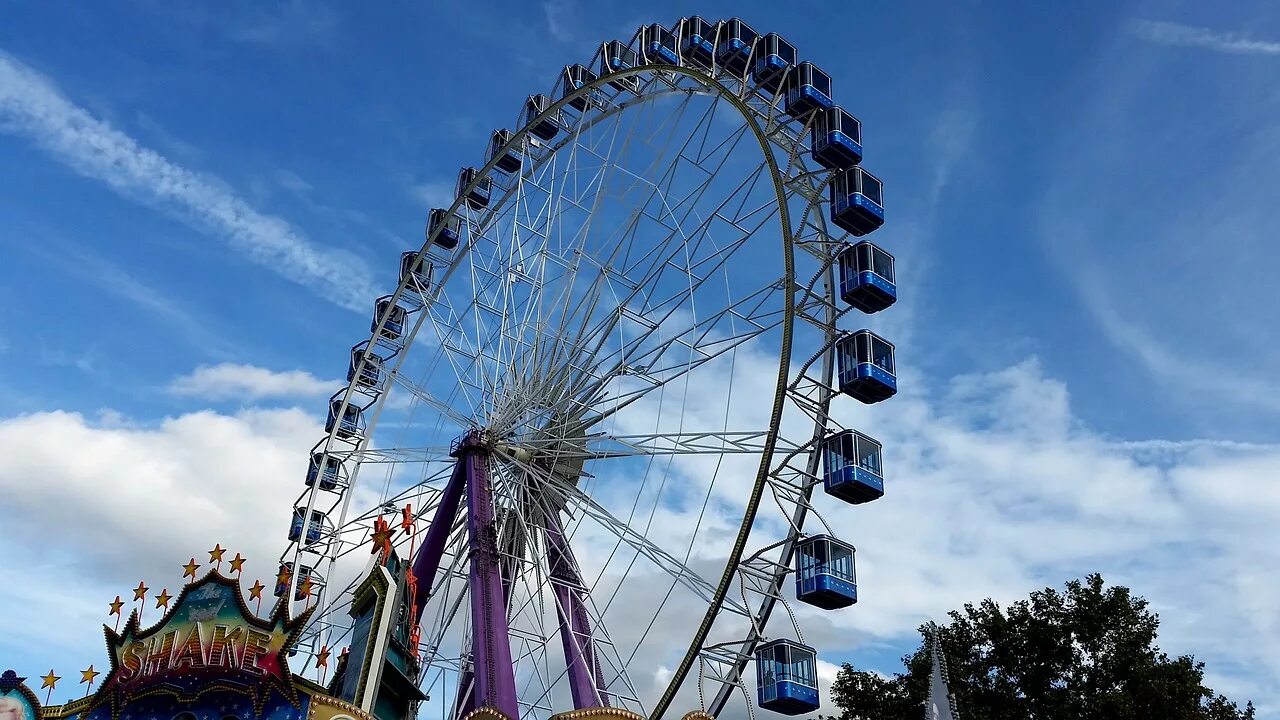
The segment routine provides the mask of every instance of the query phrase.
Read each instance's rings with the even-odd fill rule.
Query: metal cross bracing
[[[816,461],[812,440],[795,441],[774,431],[710,429],[683,410],[660,417],[669,427],[638,433],[628,408],[663,409],[691,393],[690,379],[736,367],[740,354],[790,331],[790,317],[831,308],[830,288],[807,294],[796,286],[789,254],[783,276],[751,280],[745,291],[728,283],[735,260],[751,238],[782,221],[784,245],[805,229],[788,227],[788,204],[811,206],[822,194],[798,181],[821,177],[797,163],[804,132],[746,84],[724,81],[743,107],[763,118],[759,131],[780,157],[746,172],[735,189],[718,188],[719,205],[707,207],[705,199],[749,132],[710,138],[718,103],[694,122],[704,132],[687,134],[677,151],[672,140],[695,95],[722,92],[689,73],[655,72],[641,86],[641,96],[624,100],[602,80],[592,89],[601,102],[563,124],[568,134],[553,144],[530,144],[523,172],[495,186],[496,212],[453,207],[466,223],[466,245],[432,289],[396,290],[421,312],[402,345],[408,348],[425,320],[435,333],[429,362],[402,366],[404,353],[395,354],[384,386],[408,391],[410,411],[423,406],[440,416],[432,436],[479,426],[498,430],[511,439],[509,455],[494,451],[495,498],[515,492],[542,471],[530,458],[541,455],[578,467],[573,481],[545,476],[539,502],[554,500],[557,512],[570,513],[569,540],[587,521],[614,534],[633,554],[626,572],[641,558],[671,574],[672,582],[704,598],[718,589],[675,555],[636,530],[636,507],[624,518],[606,510],[588,494],[601,463],[628,463],[647,458],[639,486],[665,485],[675,463],[707,456],[782,456]],[[383,502],[418,498],[412,486],[391,492],[392,477],[400,468],[435,464],[444,445],[373,445],[367,438],[344,452],[354,471],[365,464],[388,466]],[[531,664],[545,690],[528,706],[548,710],[554,681],[546,670],[546,646],[555,633],[513,627],[513,664]],[[762,469],[765,484],[777,486],[778,503],[807,511],[805,494],[785,490],[809,469],[786,475],[790,462]],[[768,573],[785,576],[786,563],[766,563],[757,554],[735,571],[743,587],[768,594]],[[673,98],[679,108],[624,134],[609,120],[625,113],[639,117],[660,98]],[[774,416],[813,418],[811,397],[787,386]],[[535,570],[527,553],[509,555],[517,583],[554,586],[548,570]],[[626,165],[636,146],[643,146],[665,166]],[[356,536],[345,516],[353,491],[345,490],[336,537]],[[633,210],[601,232],[607,206],[625,204]],[[507,609],[517,618],[546,593],[530,590],[522,609]],[[617,653],[615,672],[622,679],[638,648],[625,659]],[[745,600],[722,599],[733,613],[750,614]],[[785,193],[782,201],[752,200],[762,189]],[[591,634],[598,648],[608,629],[599,621]],[[625,583],[625,572],[600,614],[606,613]],[[438,582],[458,584],[460,572],[449,570]],[[432,374],[451,378],[450,388],[442,393]],[[718,464],[705,493],[710,499],[720,476]],[[454,669],[462,670],[464,653],[449,657]],[[452,278],[462,293],[440,292]],[[786,169],[787,184],[777,187],[779,167]],[[525,526],[520,532],[534,538],[539,528]],[[380,396],[374,416],[387,407]],[[727,399],[719,416],[730,416]],[[722,300],[709,301],[714,287]]]

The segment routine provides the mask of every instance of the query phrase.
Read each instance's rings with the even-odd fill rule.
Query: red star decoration
[[[327,668],[329,658],[331,653],[327,646],[328,645],[322,645],[322,647],[316,658],[316,668]]]
[[[372,541],[373,547],[370,554],[389,553],[391,546],[391,538],[393,534],[388,522],[380,516],[374,521],[374,531],[372,535]]]
[[[401,527],[405,534],[411,533],[415,519],[411,509],[411,504],[407,504],[402,510],[403,516],[402,515]]]

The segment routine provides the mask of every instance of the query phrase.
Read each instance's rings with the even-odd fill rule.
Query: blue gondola
[[[716,54],[717,60],[722,68],[735,76],[742,77],[748,68],[751,54],[757,35],[753,29],[739,18],[734,18],[727,21],[722,25],[717,42]]]
[[[824,110],[833,106],[831,83],[831,77],[811,62],[805,61],[798,64],[788,77],[787,84],[787,91],[784,101],[784,112],[797,118],[815,110]]]
[[[407,285],[408,289],[421,293],[426,291],[431,285],[433,272],[433,267],[425,254],[420,255],[418,251],[407,251],[402,254],[400,268],[400,282],[408,281]]]
[[[562,72],[562,82],[561,99],[567,98],[596,80],[597,75],[581,64],[566,66]],[[569,101],[568,106],[580,111],[585,110],[592,102],[587,94],[582,94]]]
[[[523,157],[521,150],[515,147],[507,148],[513,137],[513,132],[503,129],[495,131],[491,136],[490,146],[486,158],[486,162],[492,162],[496,160],[496,167],[504,173],[514,173],[519,171],[522,165]]]
[[[273,591],[274,597],[282,597],[288,592],[289,580],[288,576],[292,576],[293,566],[293,562],[286,562],[281,564],[280,569],[280,575],[277,576],[277,580]]]
[[[393,303],[391,296],[385,296],[376,300],[374,316],[371,325],[371,332],[376,331],[379,320],[386,314],[386,319],[381,332],[381,337],[391,340],[398,340],[403,334],[407,315],[407,311],[402,307]]]
[[[836,344],[837,363],[840,391],[866,404],[880,402],[894,395],[897,391],[893,345],[868,330],[862,330],[841,337]]]
[[[362,408],[353,403],[349,403],[342,409],[344,391],[340,391],[330,400],[325,429],[326,433],[335,433],[340,439],[350,439],[362,437],[365,425]]]
[[[839,256],[840,296],[845,302],[865,313],[875,313],[892,305],[897,299],[895,280],[894,259],[892,255],[869,241],[864,240],[844,247]]]
[[[323,578],[311,566],[303,565],[295,586],[294,601],[300,601],[308,597],[315,598],[324,584]],[[278,577],[274,590],[274,596],[283,597],[288,591],[289,581],[281,582]],[[292,574],[293,562],[284,562],[280,569]],[[308,577],[311,581],[310,593],[304,592],[303,583]]]
[[[788,715],[796,715],[816,710],[820,707],[816,671],[816,651],[812,648],[788,639],[778,639],[759,646],[756,651],[758,703],[761,708]]]
[[[776,33],[768,33],[759,39],[755,46],[754,61],[752,77],[759,88],[771,94],[776,94],[781,87],[788,70],[796,63],[797,54],[794,46]]]
[[[447,209],[435,208],[429,212],[429,218],[426,228],[426,236],[429,240],[433,232],[439,229],[432,242],[444,250],[453,250],[459,244],[460,238],[461,220],[455,215],[450,215]],[[459,191],[466,186],[461,184]]]
[[[796,575],[795,586],[796,597],[799,601],[825,609],[837,609],[850,606],[857,602],[855,550],[852,546],[829,535],[820,535],[802,539],[797,546],[795,560]]]
[[[309,487],[314,487],[318,479],[321,490],[336,490],[342,482],[341,463],[337,458],[328,456],[321,452],[313,453],[308,469],[305,484]]]
[[[811,137],[812,155],[819,164],[832,169],[847,169],[862,162],[862,150],[859,121],[840,107],[830,107],[815,116]]]
[[[310,545],[319,542],[324,528],[326,517],[325,513],[313,510],[311,514],[311,520],[308,525],[306,544]],[[297,507],[294,513],[288,537],[289,541],[298,541],[302,534],[303,520],[305,513],[305,508]]]
[[[465,195],[464,199],[468,207],[476,210],[483,209],[489,204],[492,187],[492,179],[487,176],[481,177],[474,187],[468,191],[468,187],[478,176],[478,171],[471,167],[466,167],[460,171],[455,192],[457,197],[461,197]]]
[[[375,354],[368,352],[363,343],[352,348],[347,380],[349,382],[354,382],[359,388],[376,390],[380,387],[383,377],[383,359]],[[367,358],[362,366],[361,362],[362,358]],[[359,374],[357,377],[357,369],[359,369]]]
[[[622,70],[636,68],[639,62],[638,54],[625,43],[615,40],[604,44],[601,49],[599,70],[601,76]],[[616,78],[610,81],[610,85],[618,90],[634,92],[639,89],[639,78],[634,75],[623,78]]]
[[[555,137],[560,129],[558,122],[557,113],[539,119],[553,104],[550,98],[542,94],[536,94],[528,97],[525,103],[521,120],[522,124],[526,125],[532,134],[544,140],[549,140]]]
[[[844,430],[826,437],[823,442],[824,490],[828,494],[851,504],[860,504],[878,499],[884,495],[881,446],[878,441],[854,430]]]
[[[643,27],[640,32],[640,41],[641,53],[643,62],[650,64],[680,65],[680,58],[677,52],[677,42],[675,34],[660,24],[655,23]]]
[[[883,190],[881,181],[859,166],[837,174],[830,187],[831,211],[831,219],[834,224],[856,236],[861,236],[872,232],[884,224]]]
[[[692,16],[682,20],[679,25],[680,31],[680,53],[686,60],[694,64],[708,69],[712,67],[715,54],[716,25],[698,16]]]

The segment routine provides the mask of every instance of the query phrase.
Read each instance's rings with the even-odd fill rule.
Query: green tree
[[[1004,609],[990,599],[949,613],[951,624],[937,628],[949,672],[950,688],[963,719],[1004,720],[1254,720],[1252,703],[1243,709],[1203,684],[1203,664],[1190,656],[1171,658],[1155,645],[1159,620],[1144,599],[1119,586],[1106,587],[1100,574],[1067,583],[1064,592],[1048,587]],[[841,720],[921,720],[931,668],[927,626],[921,626],[922,646],[903,660],[907,671],[890,678],[843,665],[831,690]]]

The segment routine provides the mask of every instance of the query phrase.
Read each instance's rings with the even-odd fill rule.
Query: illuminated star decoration
[[[41,678],[42,682],[41,689],[53,689],[61,678],[60,676],[56,676],[52,668],[47,675]]]
[[[167,611],[167,606],[172,596],[167,593],[167,589],[164,589],[160,594],[156,596],[156,608],[164,607]]]
[[[147,592],[149,588],[146,587],[144,583],[140,581],[138,587],[134,589],[134,601],[138,601],[144,599]]]
[[[210,561],[212,563],[217,562],[219,570],[225,550],[221,548],[220,543],[215,545],[215,548],[209,551]]]
[[[116,616],[116,629],[118,630],[121,617],[121,610],[124,604],[121,598],[121,596],[117,595],[114,601],[109,604],[110,612],[109,614]]]
[[[265,587],[259,580],[255,580],[254,585],[250,589],[250,600],[257,600],[256,610],[257,614],[260,614],[261,606],[261,598],[262,592]]]
[[[246,560],[246,559],[242,557],[240,553],[237,553],[235,557],[230,562],[229,566],[231,572],[238,574],[242,572],[242,567]]]
[[[311,576],[306,576],[299,584],[297,588],[297,594],[304,598],[311,598],[312,586]]]
[[[41,689],[48,689],[46,696],[46,705],[48,705],[51,698],[52,691],[61,677],[55,675],[53,670],[51,669],[47,675],[42,677],[42,684]]]
[[[192,557],[189,561],[189,563],[182,566],[184,570],[183,578],[189,577],[193,580],[195,579],[197,570],[199,566]]]
[[[326,645],[322,645],[320,652],[316,655],[316,668],[327,668],[328,662],[331,652]]]
[[[88,688],[86,690],[86,696],[91,689],[95,679],[99,672],[95,671],[93,665],[91,665],[85,670],[81,671],[82,678],[80,682],[82,684],[88,684]]]

